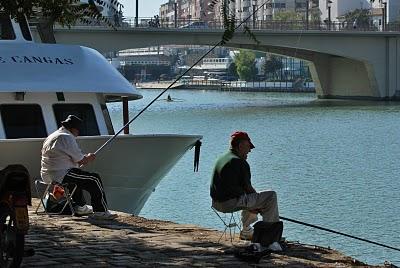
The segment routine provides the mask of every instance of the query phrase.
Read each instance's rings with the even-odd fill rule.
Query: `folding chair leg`
[[[225,240],[226,238],[226,232],[227,228],[226,226],[223,232],[218,240],[217,244],[218,243],[219,243],[223,236],[225,235]]]
[[[226,240],[227,232],[228,227],[229,229],[230,240],[232,244],[236,233],[236,228],[240,228],[238,222],[237,224],[236,219],[234,213],[231,213],[230,218],[229,216],[229,221],[227,224],[226,217],[224,220],[219,213],[215,208],[211,207],[212,209],[223,223],[225,227],[225,228],[218,241],[218,244],[224,235]],[[233,227],[233,231],[232,233],[232,229]]]
[[[40,199],[40,201],[36,208],[35,213],[38,214],[43,213],[47,213],[46,208],[46,206],[43,200],[45,200],[44,199],[48,193],[49,189],[51,186],[51,184],[48,184],[45,190],[42,195],[39,192],[38,183],[39,183],[37,179],[35,182],[35,187],[37,195]],[[40,206],[42,205],[44,210],[43,212],[39,212]]]
[[[75,211],[72,205],[72,197],[75,192],[77,188],[77,186],[75,185],[71,193],[69,193],[69,190],[65,185],[64,189],[65,193],[64,196],[66,197],[66,201],[63,207],[60,212],[60,215],[63,212],[67,205],[69,205],[71,212],[73,216],[75,215]]]

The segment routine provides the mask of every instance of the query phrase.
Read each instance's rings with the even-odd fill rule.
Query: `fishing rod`
[[[400,249],[380,243],[376,242],[366,239],[351,235],[341,232],[336,231],[331,229],[326,228],[311,224],[288,218],[281,216],[280,215],[280,219],[292,222],[298,224],[303,225],[321,230],[337,234],[351,238],[358,240],[376,245],[394,250],[399,251],[400,251]]]
[[[155,102],[167,91],[184,76],[196,66],[201,61],[216,48],[222,44],[223,44],[227,41],[224,39],[222,39],[210,49],[185,71],[180,75],[165,89],[158,95],[147,105],[135,116],[129,121],[116,133],[111,137],[102,145],[96,150],[94,154],[96,155],[105,147],[109,144],[127,127],[135,120]],[[239,23],[239,25],[234,28],[233,32],[234,32],[238,29],[246,22],[256,13],[271,0],[267,0],[261,5],[250,15],[245,19]]]

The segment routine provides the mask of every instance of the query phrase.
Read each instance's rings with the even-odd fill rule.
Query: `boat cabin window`
[[[12,25],[11,20],[9,16],[3,13],[0,13],[0,40],[13,40],[16,38]]]
[[[77,116],[83,120],[83,123],[79,135],[84,136],[94,136],[100,134],[95,115],[93,108],[90,104],[53,104],[53,108],[58,126],[59,128],[61,125],[61,121],[67,118],[67,116],[71,114]]]
[[[3,123],[5,134],[7,139],[28,138],[39,138],[46,137],[47,133],[43,117],[42,111],[40,106],[36,104],[23,105],[15,104],[4,104],[0,106],[1,116]]]

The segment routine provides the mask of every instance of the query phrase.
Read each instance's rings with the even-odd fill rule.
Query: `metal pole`
[[[175,1],[174,6],[174,16],[175,28],[179,27],[178,26],[177,23],[178,25],[177,16],[178,12],[177,11],[177,4]]]
[[[307,0],[306,5],[306,30],[310,29],[309,28],[309,0]]]
[[[124,129],[124,134],[129,134],[129,125],[127,124],[129,121],[129,112],[128,97],[122,97],[123,109],[123,125],[125,126]]]
[[[139,13],[138,8],[139,4],[138,6],[138,0],[136,0],[136,12],[135,23],[135,27],[138,27],[139,23],[138,24]]]
[[[384,32],[386,30],[387,18],[387,2],[384,2],[383,5],[384,5],[383,14],[383,28]]]
[[[214,50],[225,42],[226,41],[222,40],[217,43],[203,55],[195,62],[192,64],[190,68],[189,68],[181,74],[166,88],[149,103],[135,116],[127,123],[116,133],[110,138],[93,153],[96,155],[114,140],[125,128],[125,127],[129,125],[135,120],[143,113],[155,102],[168,90],[174,85],[184,76],[190,71],[199,63],[205,58]],[[234,29],[234,33],[235,32],[245,23],[249,20],[251,16],[248,16],[245,20],[241,21]],[[260,8],[264,6],[266,4],[265,3],[260,6]]]
[[[307,223],[292,219],[281,216],[279,218],[283,220],[284,220],[299,224],[314,228],[325,231],[333,233],[340,235],[358,240],[376,245],[394,250],[399,251],[400,251],[400,249],[387,245],[373,241],[358,237],[344,233],[330,229],[323,227]]]
[[[331,7],[329,4],[328,9],[328,29],[331,30]]]
[[[254,3],[253,8],[253,29],[257,28],[256,27],[256,12],[255,14],[256,9],[256,5]]]

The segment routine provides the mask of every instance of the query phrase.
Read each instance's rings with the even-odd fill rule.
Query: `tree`
[[[240,50],[239,54],[235,56],[234,61],[238,75],[241,80],[248,81],[253,80],[256,76],[255,55],[255,53],[248,50]]]
[[[317,0],[312,0],[312,6],[310,12],[311,18],[311,22],[318,24],[321,22],[321,15],[322,13],[319,7],[319,1]]]
[[[266,79],[269,75],[267,74],[276,74],[277,71],[283,68],[283,64],[279,57],[274,55],[270,55],[266,60],[263,67],[265,73]]]
[[[117,0],[111,0],[107,1],[101,0],[88,0],[88,3],[83,3],[79,0],[0,0],[0,12],[4,13],[18,20],[25,16],[29,19],[36,19],[38,32],[43,42],[51,43],[55,43],[53,28],[54,23],[59,23],[60,25],[69,27],[73,25],[78,21],[88,24],[92,23],[94,21],[101,21],[113,28],[113,23],[107,18],[102,16],[98,8],[109,8],[116,14],[118,14],[118,10],[123,7]]]
[[[259,42],[254,34],[247,25],[246,22],[251,18],[249,17],[242,21],[237,21],[235,16],[236,14],[236,9],[233,4],[234,4],[236,0],[211,0],[208,4],[208,9],[211,13],[216,11],[220,13],[222,20],[224,28],[224,32],[222,36],[222,40],[219,43],[219,45],[224,45],[232,39],[235,32],[237,28],[241,27],[246,35],[252,40],[259,45]],[[267,0],[262,6],[264,5],[271,0]],[[261,6],[258,7],[261,8]]]
[[[282,12],[277,12],[274,16],[274,20],[276,20],[286,22],[302,20],[303,19],[303,15],[300,13],[293,11],[280,11]]]
[[[237,79],[238,77],[237,68],[235,62],[232,62],[229,66],[227,72],[227,73],[228,78],[233,78]]]
[[[357,28],[368,28],[372,23],[372,22],[369,15],[369,10],[365,9],[357,9],[353,11],[351,11],[343,15],[344,21],[348,27]]]

